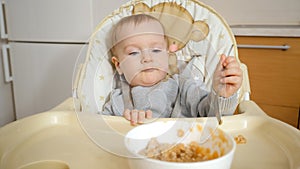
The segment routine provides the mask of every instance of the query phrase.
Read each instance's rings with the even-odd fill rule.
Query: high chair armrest
[[[72,97],[71,97],[69,98],[68,98],[61,103],[50,110],[51,111],[75,111],[75,107],[74,102]]]
[[[239,63],[242,65],[240,66],[243,72],[243,80],[242,85],[239,92],[240,92],[239,98],[239,102],[241,102],[245,100],[248,101],[250,100],[250,92],[251,94],[250,85],[248,73],[248,70],[246,65],[242,63]]]
[[[238,109],[238,113],[246,116],[252,116],[250,115],[258,116],[256,115],[261,116],[267,116],[267,115],[255,102],[251,100],[249,100],[245,101],[247,100],[243,101],[239,104]]]

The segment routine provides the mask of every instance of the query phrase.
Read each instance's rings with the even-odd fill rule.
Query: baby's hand
[[[214,90],[221,96],[225,97],[229,97],[235,93],[240,87],[242,83],[243,75],[242,71],[239,64],[235,58],[236,57],[226,57],[225,55],[221,55],[220,61],[219,62],[214,73],[213,86]]]
[[[130,121],[131,125],[141,124],[142,123],[148,118],[152,118],[152,111],[150,110],[145,111],[143,110],[135,110],[137,109],[132,110],[126,109],[123,114],[124,118]]]

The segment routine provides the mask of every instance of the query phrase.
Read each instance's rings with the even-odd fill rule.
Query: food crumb
[[[184,131],[181,129],[180,128],[177,132],[177,136],[179,137],[183,137],[184,135]]]
[[[234,138],[235,142],[238,144],[246,144],[247,140],[246,139],[243,135],[239,135],[235,137]]]

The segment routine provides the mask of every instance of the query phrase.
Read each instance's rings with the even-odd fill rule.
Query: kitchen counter
[[[300,37],[300,25],[232,25],[230,26],[235,36],[263,36],[282,37]]]

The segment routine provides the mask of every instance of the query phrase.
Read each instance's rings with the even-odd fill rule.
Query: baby
[[[105,105],[104,110],[101,114],[124,116],[133,125],[144,122],[146,118],[159,117],[185,117],[216,116],[210,113],[210,104],[218,93],[221,97],[219,98],[222,112],[227,112],[227,114],[233,114],[237,104],[237,92],[241,85],[242,81],[242,72],[235,58],[222,55],[214,73],[213,80],[213,92],[205,90],[204,85],[198,81],[191,78],[184,78],[177,74],[170,77],[168,74],[168,46],[163,26],[157,19],[151,16],[143,14],[139,14],[126,17],[120,20],[114,28],[112,35],[113,46],[111,50],[112,54],[112,61],[119,75],[122,82],[121,87],[115,89],[111,92],[110,99]],[[175,106],[180,107],[180,112],[173,112]]]

